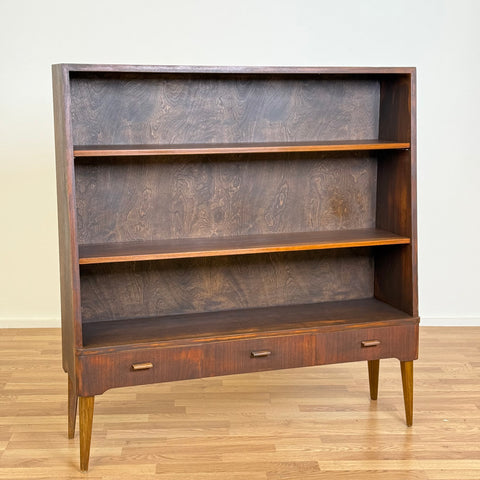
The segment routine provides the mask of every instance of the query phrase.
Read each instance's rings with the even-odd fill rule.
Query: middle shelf
[[[308,141],[298,142],[255,142],[231,143],[174,144],[152,145],[148,144],[134,145],[75,145],[74,150],[74,157],[106,157],[139,156],[183,155],[253,153],[306,152],[326,152],[376,150],[398,150],[409,149],[411,146],[410,142],[389,140],[371,139],[357,140]]]
[[[379,229],[360,229],[356,230],[344,230],[313,232],[275,233],[248,235],[229,237],[166,239],[149,241],[137,241],[79,245],[79,264],[92,264],[139,261],[207,257],[214,256],[237,255],[277,252],[330,249],[390,245],[410,244],[410,238]]]

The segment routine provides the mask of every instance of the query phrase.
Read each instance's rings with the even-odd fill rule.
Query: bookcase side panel
[[[412,137],[412,95],[411,74],[406,74],[402,75],[386,75],[380,82],[380,96],[379,127],[378,138],[382,140],[390,140],[394,139],[399,141],[410,142]]]
[[[417,245],[416,206],[416,121],[415,70],[411,74],[400,76],[382,83],[381,91],[380,130],[380,137],[385,139],[393,136],[411,142],[411,149],[401,152],[384,152],[379,155],[377,186],[377,201],[376,226],[410,238],[410,244],[399,248],[387,248],[378,250],[375,259],[375,296],[380,299],[413,316],[418,316]]]
[[[419,315],[418,306],[418,244],[417,221],[417,111],[416,88],[416,69],[413,69],[410,79],[410,112],[411,134],[411,147],[410,151],[411,155],[411,203],[412,207],[411,224],[411,242],[412,254],[411,258],[413,278],[412,279],[412,313],[415,317]]]
[[[73,156],[73,148],[71,138],[69,72],[63,65],[55,65],[52,69],[54,107],[56,167],[59,242],[60,264],[61,310],[62,334],[62,347],[63,367],[73,378],[75,374],[74,357],[74,348],[82,344],[82,334],[80,318],[79,278],[78,255],[76,237]]]

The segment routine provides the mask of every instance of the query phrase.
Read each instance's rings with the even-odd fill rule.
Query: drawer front
[[[298,335],[289,337],[274,337],[259,339],[224,342],[215,345],[213,363],[210,367],[215,375],[224,375],[280,369],[315,365],[315,335]]]
[[[203,376],[203,358],[208,357],[210,345],[200,345],[195,347],[155,348],[132,350],[95,355],[77,356],[77,373],[79,392],[81,396],[98,395],[111,388],[198,378]]]
[[[418,356],[418,325],[409,325],[405,326],[398,326],[371,328],[348,330],[318,334],[316,340],[316,365],[326,364],[386,358],[397,358],[402,361],[415,360]]]

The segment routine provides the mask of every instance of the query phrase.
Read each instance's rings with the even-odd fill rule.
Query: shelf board
[[[372,150],[399,149],[410,149],[410,143],[372,139],[348,140],[298,142],[234,143],[173,144],[155,145],[144,144],[140,145],[80,145],[74,146],[74,157],[103,157],[136,156],[181,155],[252,153],[284,152],[343,151]]]
[[[357,300],[245,309],[225,311],[175,315],[160,317],[88,323],[83,325],[83,349],[80,354],[92,354],[116,350],[120,348],[138,348],[194,344],[228,340],[311,333],[340,330],[363,326],[368,327],[394,325],[403,325],[407,323],[418,323],[418,317],[413,317],[374,298]]]
[[[140,241],[79,245],[79,264],[92,264],[137,261],[158,260],[233,255],[310,250],[408,244],[411,239],[390,232],[375,229],[353,230],[262,234],[228,237],[173,239],[150,241]]]

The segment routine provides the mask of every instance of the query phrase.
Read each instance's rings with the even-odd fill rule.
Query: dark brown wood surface
[[[227,76],[231,74],[263,75],[267,74],[299,76],[310,75],[360,76],[399,75],[412,75],[415,71],[415,67],[361,67],[331,66],[327,67],[315,66],[221,66],[204,65],[200,66],[184,65],[151,65],[119,64],[80,64],[71,63],[67,64],[59,64],[74,76],[78,74],[85,74],[101,72],[111,74],[128,73],[156,74],[160,73],[179,74],[187,73],[194,74],[221,74]]]
[[[375,259],[375,296],[413,315],[419,310],[416,304],[414,277],[414,266],[412,258],[416,243],[412,228],[411,187],[411,160],[409,152],[398,152],[394,155],[387,155],[379,162],[378,173],[377,200],[377,226],[397,233],[413,239],[411,243],[401,248],[388,248],[376,251]]]
[[[188,144],[153,145],[149,144],[137,145],[78,145],[74,147],[74,157],[105,157],[128,156],[187,155],[241,153],[269,153],[321,151],[356,151],[369,150],[410,149],[410,143],[373,139],[364,140],[343,140],[315,142],[286,142],[254,143]]]
[[[218,342],[205,345],[176,348],[124,351],[94,356],[83,356],[78,359],[83,373],[80,388],[81,393],[99,395],[107,389],[127,385],[134,385],[203,377],[308,366],[315,365],[315,335],[295,335],[287,336],[237,341]],[[154,365],[149,370],[135,371],[131,367],[141,359],[146,359]],[[251,352],[262,348],[267,348],[271,354],[265,357],[253,358]]]
[[[311,335],[293,335],[291,336],[253,339],[245,341],[237,341],[217,342],[213,345],[214,353],[211,369],[217,375],[229,375],[241,372],[250,372],[274,370],[315,365],[315,337]],[[269,355],[254,356],[253,352],[265,352]]]
[[[362,229],[375,227],[377,161],[372,152],[356,152],[334,153],[308,152],[307,153],[218,155],[213,162],[209,156],[189,157],[162,157],[162,162],[155,161],[155,157],[129,157],[110,159],[100,163],[94,159],[83,159],[76,162],[76,193],[78,240],[80,244],[123,242],[166,239],[201,238],[259,234]]]
[[[73,413],[77,395],[81,395],[81,467],[87,469],[94,396],[112,387],[317,364],[365,360],[376,366],[380,358],[397,357],[402,363],[407,424],[412,423],[412,361],[417,357],[418,328],[416,197],[416,89],[414,68],[120,66],[119,65],[54,65],[54,101],[56,142],[64,369],[69,372],[69,432],[74,433]],[[132,364],[151,363],[151,368],[134,371]]]
[[[418,250],[417,217],[417,119],[416,70],[414,69],[410,76],[410,111],[411,137],[410,160],[411,160],[410,177],[410,183],[411,227],[411,257],[410,259],[412,280],[411,284],[412,292],[412,314],[417,316],[419,315],[418,300]]]
[[[74,349],[82,344],[82,333],[80,315],[78,251],[77,245],[73,175],[74,167],[72,147],[72,137],[70,117],[70,87],[68,73],[65,67],[59,65],[52,68],[54,112],[57,197],[59,246],[60,264],[60,278],[63,367],[75,383],[75,372]]]
[[[385,358],[397,358],[401,360],[415,360],[418,355],[418,325],[408,325],[408,315],[403,324],[391,325],[387,328],[382,327],[376,328],[360,328],[319,334],[316,339],[317,351],[316,364],[339,363],[353,361],[370,361]],[[377,340],[379,344],[372,347],[362,347],[362,341]]]
[[[381,83],[380,120],[379,137],[387,139],[391,136],[411,143],[411,150],[400,152],[379,152],[377,188],[377,210],[376,227],[411,237],[411,244],[405,248],[379,250],[376,255],[375,284],[375,296],[413,315],[418,315],[417,243],[416,188],[416,84],[415,69],[408,75],[397,76],[391,79],[385,78]]]
[[[156,261],[130,262],[81,266],[81,291],[83,323],[140,318],[163,315],[168,315],[284,305],[367,298],[373,296],[373,284],[374,266],[372,252],[367,248],[276,253],[240,256],[228,256]]]
[[[411,115],[412,111],[411,88],[411,74],[407,75],[400,75],[393,77],[388,77],[380,79],[380,100],[379,127],[378,138],[383,140],[396,139],[399,141],[410,143],[412,138],[412,130]]]
[[[156,144],[272,142],[302,142],[344,140],[358,140],[378,138],[379,120],[380,83],[378,78],[360,76],[339,78],[312,76],[238,75],[131,75],[100,74],[76,75],[71,78],[73,140],[75,145]]]
[[[359,300],[291,305],[273,307],[242,309],[228,311],[208,312],[184,315],[161,316],[146,318],[128,319],[117,321],[88,323],[84,325],[84,346],[87,350],[81,352],[89,355],[117,349],[114,347],[129,348],[142,348],[156,346],[167,346],[176,344],[187,345],[230,339],[264,337],[291,334],[309,333],[323,331],[348,329],[357,327],[395,325],[410,322],[417,323],[419,319],[413,317],[373,298]]]
[[[223,341],[218,337],[214,342],[170,348],[149,348],[120,350],[94,355],[82,355],[78,357],[81,380],[79,390],[82,395],[98,395],[110,388],[129,385],[137,385],[194,378],[316,365],[386,358],[417,359],[418,325],[410,318],[408,323],[400,324],[400,319],[396,322],[382,322],[387,327],[367,328],[359,323],[355,329],[339,330],[335,331],[335,327],[318,334],[293,334],[268,337]],[[380,339],[380,345],[372,348],[362,348],[362,340]],[[136,371],[131,366],[143,362],[152,363],[152,369]],[[253,357],[251,352],[262,350],[270,352],[267,356]]]
[[[88,264],[185,258],[277,252],[331,249],[406,244],[410,243],[410,239],[386,231],[374,229],[364,229],[362,230],[347,230],[316,232],[301,232],[278,234],[244,235],[246,236],[184,239],[108,243],[100,244],[79,245],[79,264]]]
[[[68,406],[67,404],[68,412],[68,428],[67,435],[69,439],[73,439],[75,434],[76,420],[78,401],[76,381],[76,376],[74,370],[68,374]]]
[[[111,388],[189,379],[215,375],[214,371],[210,367],[214,362],[214,344],[207,346],[196,346],[159,349],[161,348],[131,350],[107,354],[102,354],[78,357],[77,362],[79,385],[79,392],[83,395],[98,395]],[[153,368],[146,370],[134,371],[131,365],[146,361],[153,362]],[[208,364],[204,359],[209,359]]]

